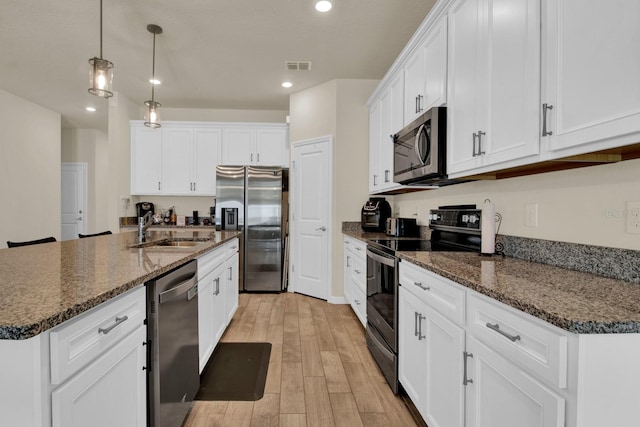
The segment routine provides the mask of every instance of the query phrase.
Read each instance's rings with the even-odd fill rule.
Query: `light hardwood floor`
[[[400,398],[393,394],[367,349],[365,340],[364,329],[349,306],[329,304],[323,301],[297,294],[285,293],[281,294],[241,294],[238,310],[222,339],[226,342],[271,342],[272,348],[264,397],[256,402],[222,401],[209,402],[197,401],[183,427],[242,426],[292,427],[303,426],[335,426],[339,427],[372,426],[393,426],[404,427],[416,425]]]

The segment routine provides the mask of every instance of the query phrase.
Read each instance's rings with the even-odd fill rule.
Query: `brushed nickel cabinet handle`
[[[430,290],[430,288],[429,286],[425,286],[420,282],[414,282],[414,285],[424,290]]]
[[[473,354],[465,351],[463,353],[463,385],[465,386],[471,383],[473,383],[473,380],[468,378],[467,375],[467,359],[473,357]]]
[[[108,334],[109,332],[127,320],[128,320],[128,316],[124,315],[126,316],[120,317],[116,316],[114,324],[107,328],[100,328],[98,329],[98,333]]]
[[[543,109],[543,116],[542,135],[543,137],[553,135],[553,132],[547,130],[547,111],[553,109],[553,106],[545,103],[542,105]]]
[[[486,323],[486,327],[504,336],[513,342],[517,341],[521,339],[520,335],[516,335],[514,336],[507,333],[502,330],[500,330],[499,325],[498,323],[494,324]]]
[[[482,150],[482,136],[487,134],[486,133],[479,130],[477,134],[478,138],[478,155],[481,155],[486,153]]]

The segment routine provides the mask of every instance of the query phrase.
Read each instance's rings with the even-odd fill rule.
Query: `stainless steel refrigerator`
[[[280,168],[251,166],[217,166],[216,185],[216,226],[222,227],[222,212],[227,208],[237,208],[237,226],[243,233],[240,240],[240,289],[246,291],[281,291],[282,285],[283,245],[284,247],[288,210],[288,172]]]

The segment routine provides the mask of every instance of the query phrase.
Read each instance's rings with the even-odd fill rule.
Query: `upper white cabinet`
[[[640,139],[640,30],[638,23],[640,15],[640,2],[620,0],[603,2],[594,0],[545,1],[543,28],[543,75],[542,106],[542,135],[543,147],[550,152],[549,157],[559,157],[584,153],[637,143]]]
[[[224,129],[223,133],[222,156],[221,164],[230,165],[255,165],[288,167],[289,162],[288,129],[287,125],[272,125],[268,126],[254,125],[230,127]]]
[[[380,190],[387,191],[400,187],[401,185],[394,182],[393,178],[394,170],[394,158],[393,135],[403,128],[403,97],[404,77],[402,73],[398,73],[390,82],[389,87],[381,94],[380,101],[380,117],[379,128],[380,136],[378,140],[379,145],[377,151],[379,158]]]
[[[212,129],[175,126],[167,126],[162,129],[162,193],[170,195],[215,195],[216,164],[219,164],[222,131],[218,129]]]
[[[256,165],[288,167],[289,158],[288,129],[287,124],[237,124],[194,122],[165,122],[160,129],[151,129],[144,126],[142,121],[131,121],[131,195],[142,195],[215,196],[216,186],[216,166],[220,164],[235,165]]]
[[[409,123],[432,107],[446,105],[447,57],[447,22],[444,17],[428,31],[424,40],[407,60],[404,70],[404,125]]]
[[[453,2],[449,10],[448,144],[448,172],[452,177],[463,176],[472,172],[486,172],[503,167],[502,163],[539,154],[540,46],[540,0],[460,0]]]
[[[162,132],[158,129],[152,129],[145,126],[141,122],[138,124],[131,123],[131,194],[144,194],[149,195],[161,193],[161,158]]]

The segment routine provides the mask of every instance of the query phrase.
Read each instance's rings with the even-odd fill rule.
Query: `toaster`
[[[416,219],[414,218],[387,218],[386,222],[386,226],[385,230],[387,235],[399,237],[419,237],[419,232]]]

